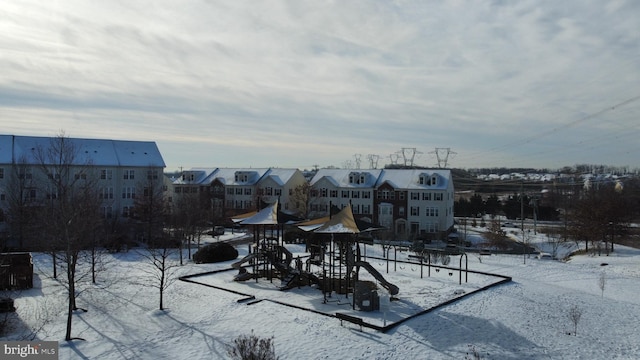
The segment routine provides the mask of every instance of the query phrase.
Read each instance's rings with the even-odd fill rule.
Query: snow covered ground
[[[636,359],[640,357],[640,336],[637,331],[640,318],[640,250],[618,246],[610,256],[575,256],[566,262],[528,258],[525,265],[522,255],[469,256],[469,269],[511,276],[513,281],[469,296],[403,323],[385,333],[345,323],[343,327],[336,318],[289,307],[270,301],[261,301],[251,305],[237,301],[244,296],[197,284],[177,280],[167,291],[165,299],[166,310],[158,311],[158,290],[140,285],[140,279],[149,266],[136,251],[105,255],[111,259],[96,285],[85,285],[77,304],[89,311],[74,315],[72,334],[86,341],[64,342],[66,298],[64,287],[51,278],[50,257],[34,253],[36,277],[34,289],[15,294],[19,326],[33,327],[50,320],[37,335],[38,340],[59,340],[61,359],[197,359],[228,358],[227,348],[239,336],[253,333],[261,337],[273,337],[276,353],[282,359],[465,359],[475,351],[484,359]],[[418,267],[406,264],[391,266],[387,275],[385,261],[368,259],[389,281],[399,287],[398,301],[390,302],[387,321],[391,321],[409,307],[416,311],[453,297],[461,290],[468,292],[492,282],[491,277],[470,275],[468,282],[460,285],[457,271],[450,276],[447,269],[421,278]],[[280,291],[267,280],[235,284],[231,279],[235,271],[195,278],[199,282],[228,286],[239,292],[255,295],[257,299],[268,299],[297,304],[327,313],[348,311],[350,307],[344,298],[323,305],[322,291],[310,288]],[[229,267],[229,263],[199,265],[188,262],[178,270],[181,276]],[[582,312],[575,336],[568,312],[574,306]],[[384,320],[381,312],[361,313],[357,316],[379,324]],[[367,246],[367,256],[382,255],[381,246]],[[604,272],[606,282],[603,293],[598,282]],[[245,245],[239,247],[241,257],[248,252]],[[294,253],[303,249],[295,245],[290,247]],[[457,257],[451,260],[450,266],[457,266]],[[398,259],[410,254],[402,251]],[[16,333],[10,340],[22,335]],[[537,241],[543,246],[544,238]]]

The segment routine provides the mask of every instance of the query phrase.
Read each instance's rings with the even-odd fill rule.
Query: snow
[[[139,284],[150,266],[135,249],[126,253],[106,254],[107,268],[98,275],[98,285],[83,284],[77,304],[89,311],[74,314],[72,334],[86,341],[64,342],[66,297],[64,287],[51,277],[50,256],[34,253],[35,289],[13,294],[21,327],[33,327],[49,320],[37,335],[37,340],[60,340],[60,359],[195,359],[228,358],[227,348],[239,336],[253,333],[261,337],[273,337],[276,353],[282,359],[463,359],[475,350],[484,359],[635,359],[640,357],[640,337],[637,333],[640,315],[640,250],[619,246],[608,256],[573,255],[567,262],[523,257],[514,255],[468,256],[469,269],[512,277],[511,282],[468,294],[496,281],[494,277],[469,274],[469,281],[460,283],[457,269],[450,277],[446,268],[427,276],[426,266],[421,279],[418,265],[389,262],[389,273],[386,262],[378,259],[383,251],[381,245],[367,245],[367,259],[387,280],[400,288],[397,301],[390,302],[386,316],[387,322],[392,322],[448,300],[464,296],[456,301],[404,322],[385,333],[339,321],[322,313],[347,312],[374,324],[383,325],[385,313],[379,312],[350,312],[349,299],[334,295],[325,303],[321,291],[311,287],[281,291],[276,288],[280,281],[263,279],[239,283],[232,281],[235,270],[192,277],[193,282],[175,281],[165,294],[165,311],[159,311],[157,289]],[[218,264],[194,264],[190,262],[179,268],[179,275],[190,275],[229,268],[231,261]],[[577,306],[582,314],[576,335],[567,313],[572,306]],[[305,250],[299,245],[287,245],[296,257]],[[259,302],[240,301],[246,297],[238,293],[254,295]],[[248,253],[248,245],[240,245],[239,259]],[[409,251],[397,251],[397,259],[408,259]],[[604,272],[606,281],[604,292],[600,289],[599,280]],[[299,310],[283,304],[297,305],[314,311]],[[542,246],[545,239],[540,235],[533,241]],[[8,339],[18,338],[22,334],[17,329]],[[203,284],[226,288],[237,292],[223,291]],[[457,267],[458,257],[453,257],[450,266]],[[369,276],[361,270],[361,278]]]

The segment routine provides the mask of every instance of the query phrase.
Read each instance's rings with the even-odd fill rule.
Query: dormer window
[[[421,185],[433,186],[437,186],[438,184],[438,175],[434,174],[433,175],[425,174],[421,174],[419,178],[418,183]]]
[[[349,183],[352,184],[364,184],[366,181],[366,173],[359,173],[353,172],[349,174]]]
[[[248,182],[249,180],[249,175],[248,173],[240,172],[236,172],[235,175],[235,182]]]

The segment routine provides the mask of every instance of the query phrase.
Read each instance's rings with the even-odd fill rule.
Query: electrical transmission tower
[[[369,161],[370,165],[370,169],[377,169],[378,163],[380,156],[378,155],[373,154],[369,154],[368,153],[367,158]]]
[[[392,165],[398,164],[397,163],[399,159],[399,155],[396,153],[392,153],[394,154],[390,154],[389,157]]]
[[[414,160],[416,155],[419,154],[423,154],[415,148],[402,148],[400,152],[404,160],[404,165],[407,166],[414,166]]]
[[[435,149],[436,150],[429,153],[434,154],[436,155],[438,168],[447,168],[448,166],[448,160],[450,155],[453,155],[458,154],[450,149],[452,148],[435,148]]]
[[[356,165],[356,169],[360,169],[361,160],[362,154],[354,154],[355,161]]]

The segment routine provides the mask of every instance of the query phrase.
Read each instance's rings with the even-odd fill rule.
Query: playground
[[[277,219],[277,212],[274,207],[242,220],[243,224],[254,226],[254,241],[249,245],[238,248],[239,258],[224,265],[221,269],[184,276],[181,280],[238,295],[238,302],[251,306],[264,301],[313,312],[321,315],[335,317],[340,321],[385,332],[405,321],[494,286],[510,281],[509,277],[476,271],[468,268],[466,253],[449,254],[439,257],[416,255],[404,246],[360,241],[358,235],[359,229],[349,208],[313,228],[314,236],[305,244],[284,244]]]

